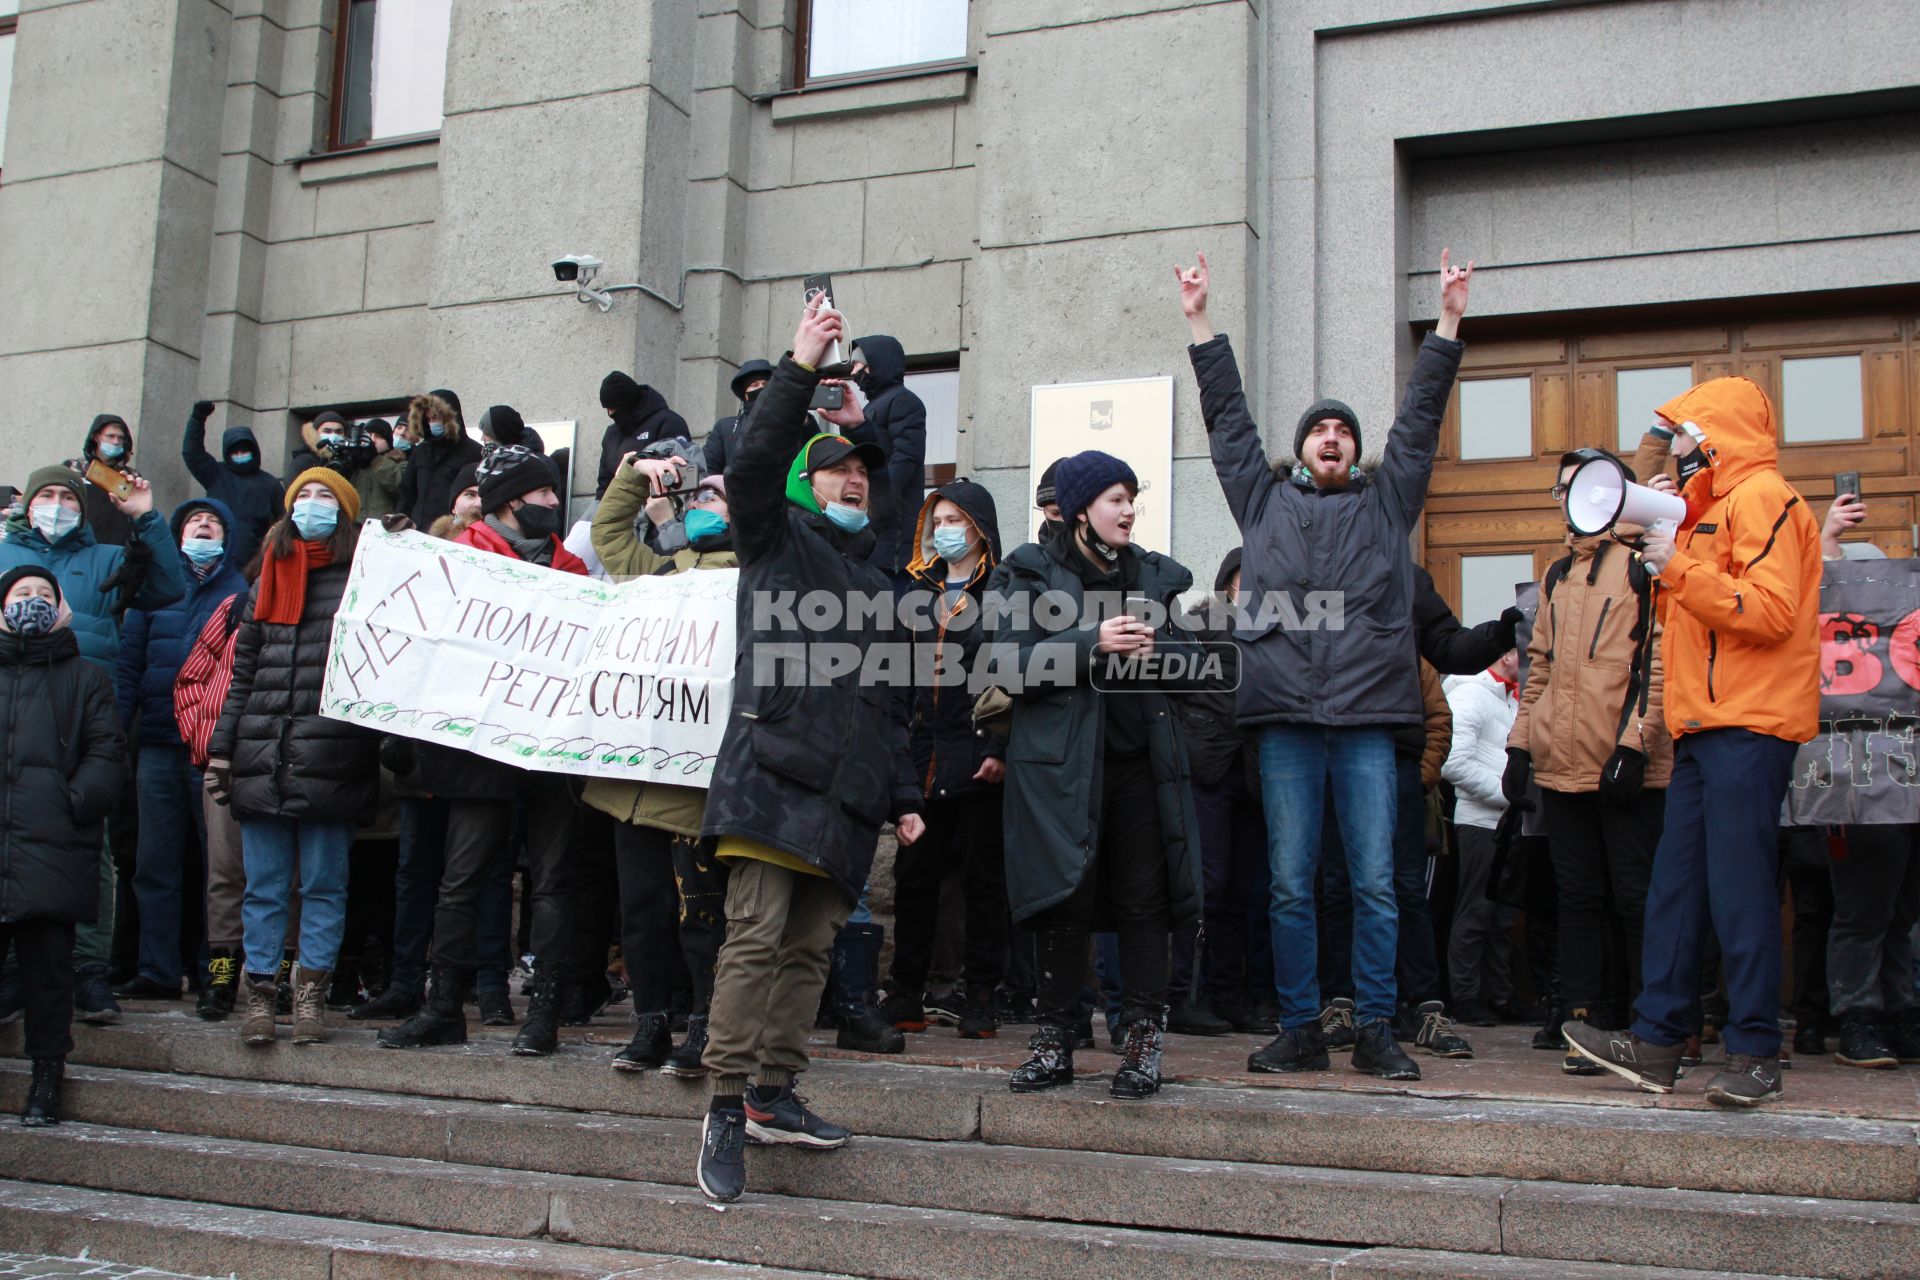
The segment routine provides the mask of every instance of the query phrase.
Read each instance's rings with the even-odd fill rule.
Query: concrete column
[[[24,0],[19,22],[4,182],[0,198],[0,403],[8,407],[10,474],[77,454],[93,414],[116,411],[136,425],[136,461],[167,497],[188,492],[178,446],[180,425],[197,392],[208,276],[207,227],[214,211],[232,5],[216,0]]]

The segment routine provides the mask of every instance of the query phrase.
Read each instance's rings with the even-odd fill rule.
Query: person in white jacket
[[[1501,784],[1506,761],[1506,742],[1518,709],[1518,649],[1508,651],[1482,674],[1449,678],[1445,685],[1453,720],[1452,746],[1441,773],[1456,793],[1454,816],[1458,857],[1458,887],[1448,957],[1455,1020],[1465,1025],[1488,1026],[1497,1024],[1496,1009],[1511,1004],[1509,929],[1514,912],[1491,901],[1487,896],[1495,849],[1495,829],[1507,807]]]

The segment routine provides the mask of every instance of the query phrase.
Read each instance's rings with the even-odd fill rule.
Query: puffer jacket
[[[1004,745],[996,735],[975,726],[972,716],[974,697],[965,678],[973,673],[984,636],[982,597],[988,577],[1001,558],[996,509],[989,491],[964,477],[941,486],[926,497],[918,517],[917,551],[907,569],[913,581],[901,601],[911,618],[926,617],[929,629],[915,634],[917,644],[932,647],[931,662],[954,671],[961,682],[952,685],[929,680],[914,687],[910,739],[916,779],[927,798],[949,798],[985,791],[997,801],[1000,784],[977,781],[974,776],[987,759],[1004,759]],[[958,505],[987,545],[963,593],[949,600],[947,593],[947,567],[934,548],[932,533],[933,508],[943,499]]]
[[[358,725],[318,714],[333,624],[351,568],[350,560],[336,560],[309,573],[301,619],[297,624],[266,624],[253,617],[259,587],[249,593],[246,615],[236,635],[233,672],[224,706],[210,743],[210,757],[229,761],[232,771],[231,807],[235,817],[362,821],[372,817],[378,793],[377,735]]]
[[[1452,712],[1439,673],[1424,659],[1419,666],[1424,719],[1423,744],[1420,756],[1420,771],[1422,786],[1430,788],[1441,782],[1443,765],[1452,748]]]
[[[120,639],[120,619],[115,610],[120,591],[103,592],[100,587],[117,573],[127,553],[123,547],[99,544],[85,521],[57,543],[49,543],[23,512],[8,522],[6,539],[0,542],[0,573],[26,563],[40,564],[56,573],[64,600],[73,612],[72,629],[83,656],[110,676],[114,673]],[[156,512],[146,512],[133,523],[134,534],[152,553],[133,603],[134,608],[154,611],[185,597],[187,573],[166,521]]]
[[[82,658],[75,634],[65,624],[42,636],[24,637],[0,624],[0,740],[5,796],[0,798],[0,926],[33,919],[89,923],[96,920],[104,821],[131,786],[110,681],[98,667]]]
[[[228,559],[234,568],[244,570],[255,555],[268,529],[284,515],[284,485],[279,477],[264,468],[262,450],[251,427],[231,424],[222,434],[220,458],[214,458],[205,447],[207,419],[190,415],[185,430],[181,455],[191,475],[204,488],[208,497],[226,505],[235,518],[228,526]],[[245,465],[230,461],[236,452],[252,455]]]
[[[702,835],[742,837],[794,856],[829,875],[851,903],[859,898],[869,875],[881,822],[919,811],[920,797],[908,751],[908,689],[861,683],[859,670],[811,681],[756,675],[759,653],[793,645],[851,646],[865,656],[877,644],[904,644],[909,637],[890,614],[877,625],[862,617],[856,627],[846,616],[809,628],[802,613],[756,615],[754,599],[801,591],[891,599],[892,581],[869,560],[875,537],[869,529],[849,534],[786,496],[795,461],[815,432],[807,407],[819,376],[785,357],[756,401],[751,427],[742,435],[725,477],[739,561],[739,637],[733,702],[711,781]]]
[[[1010,552],[988,584],[993,671],[1019,671],[1013,694],[1003,813],[1007,850],[1008,900],[1015,922],[1028,920],[1069,898],[1085,880],[1101,843],[1109,704],[1115,698],[1139,698],[1165,860],[1172,928],[1195,922],[1200,910],[1200,845],[1183,730],[1169,695],[1147,679],[1121,692],[1100,689],[1091,678],[1096,636],[1086,579],[1075,560],[1082,555],[1071,538],[1058,538],[1044,547],[1030,542]],[[1169,613],[1155,640],[1155,654],[1198,656],[1197,643],[1174,623],[1176,599],[1193,585],[1191,571],[1168,557],[1129,548],[1120,553],[1116,589],[1121,598],[1143,594]],[[1049,592],[1065,604],[1066,625],[1045,625],[1051,614],[1037,603]]]
[[[614,475],[591,523],[592,547],[610,576],[618,580],[691,571],[738,568],[730,529],[712,538],[703,538],[699,547],[687,546],[667,557],[655,552],[636,534],[634,523],[648,496],[646,479],[624,467]],[[594,776],[585,781],[581,801],[625,823],[650,827],[693,839],[699,837],[706,805],[707,789],[656,782],[643,783]]]
[[[1453,717],[1452,746],[1441,772],[1444,779],[1454,785],[1456,796],[1454,819],[1457,824],[1493,829],[1507,808],[1501,786],[1506,760],[1505,752],[1518,704],[1507,686],[1487,672],[1469,676],[1450,677],[1443,682]]]
[[[1604,535],[1568,538],[1569,554],[1549,568],[1541,584],[1541,603],[1529,641],[1527,682],[1507,745],[1531,753],[1535,780],[1545,789],[1569,794],[1598,791],[1602,769],[1617,747],[1625,746],[1647,756],[1645,786],[1665,788],[1672,770],[1672,742],[1664,720],[1659,624],[1654,612],[1652,579],[1629,547]]]
[[[248,583],[230,555],[222,555],[204,581],[187,569],[189,588],[183,599],[155,611],[131,609],[124,619],[115,672],[115,688],[120,714],[140,743],[181,746],[174,705],[174,686],[178,671],[208,619],[224,600],[248,591]],[[232,512],[216,499],[204,498],[187,501],[175,510],[168,524],[177,543],[186,519],[196,510],[212,510],[229,532],[235,526]]]
[[[1346,489],[1319,491],[1302,472],[1275,475],[1250,414],[1232,350],[1225,334],[1190,348],[1215,470],[1243,539],[1242,592],[1254,612],[1234,634],[1244,647],[1238,713],[1242,726],[1291,723],[1327,726],[1418,726],[1422,721],[1413,617],[1414,571],[1408,537],[1423,508],[1443,416],[1464,346],[1430,333],[1423,342],[1378,468]],[[1344,602],[1342,629],[1314,622],[1313,603],[1327,604],[1322,593]],[[1290,627],[1283,600],[1303,625]]]
[[[923,504],[926,410],[920,398],[905,385],[906,363],[904,348],[894,336],[870,335],[854,342],[869,367],[861,389],[868,396],[862,425],[846,432],[850,439],[877,444],[888,458],[884,472],[870,476],[870,503],[876,540],[873,562],[890,573],[901,572],[914,555],[916,534],[913,518]]]
[[[1818,521],[1779,469],[1776,419],[1766,393],[1745,377],[1725,377],[1701,384],[1657,409],[1658,417],[1678,429],[1692,422],[1705,438],[1700,447],[1710,461],[1681,491],[1689,509],[1676,537],[1676,552],[1658,577],[1657,611],[1665,632],[1662,653],[1667,727],[1676,740],[1688,733],[1735,726],[1796,743],[1810,740],[1818,730],[1820,689],[1819,587],[1822,569]],[[1634,462],[1639,475],[1659,450],[1645,441]]]

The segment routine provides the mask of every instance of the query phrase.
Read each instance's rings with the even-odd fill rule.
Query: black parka
[[[46,635],[26,637],[0,627],[0,733],[4,733],[4,796],[0,798],[0,926],[35,918],[89,924],[96,919],[104,820],[130,787],[111,681],[98,666],[80,657],[76,635],[64,626]]]
[[[847,432],[852,440],[877,444],[886,454],[887,467],[871,476],[873,524],[877,539],[873,560],[889,572],[902,571],[914,556],[915,520],[923,495],[926,436],[926,408],[920,397],[905,385],[906,365],[905,351],[897,339],[887,335],[870,335],[854,343],[867,363],[869,372],[864,389],[868,396],[862,425]]]
[[[975,727],[972,715],[974,696],[966,679],[974,672],[985,634],[982,601],[989,576],[1001,558],[996,508],[987,489],[964,477],[940,486],[927,496],[918,516],[918,550],[908,568],[912,583],[903,597],[903,608],[916,630],[916,643],[931,651],[926,661],[955,672],[957,683],[917,679],[909,734],[916,780],[928,798],[947,798],[993,790],[997,785],[974,780],[974,775],[988,758],[1004,759],[1004,745],[996,734]],[[942,499],[952,501],[968,516],[987,544],[963,599],[952,601],[946,599],[947,567],[934,548],[931,535],[933,508]]]
[[[905,651],[909,637],[890,611],[876,623],[871,612],[854,623],[846,610],[817,627],[806,626],[804,611],[792,607],[795,592],[892,601],[890,579],[868,560],[874,541],[869,529],[846,534],[821,515],[787,499],[791,464],[816,430],[806,409],[819,376],[784,357],[757,402],[726,470],[727,494],[739,563],[737,660],[731,712],[711,778],[703,835],[749,839],[796,857],[828,874],[850,900],[857,900],[868,879],[881,823],[920,810],[907,741],[909,684],[862,681],[860,669],[813,679],[798,677],[784,665],[757,672],[782,646],[823,655],[807,646],[847,646],[865,653],[884,643]],[[774,603],[784,592],[789,608],[756,609],[756,598]]]
[[[232,680],[211,740],[210,757],[229,760],[232,771],[231,806],[235,817],[363,822],[372,816],[378,793],[377,734],[358,725],[321,716],[319,710],[333,624],[351,568],[350,558],[310,570],[301,620],[296,624],[264,624],[253,617],[259,586],[250,591],[236,639]]]
[[[418,529],[426,530],[439,518],[450,513],[457,493],[453,486],[463,472],[477,464],[482,457],[482,446],[462,429],[458,438],[438,438],[428,435],[411,450],[400,483],[399,508]]]
[[[1177,929],[1197,921],[1201,905],[1200,848],[1182,728],[1166,693],[1148,684],[1118,696],[1096,689],[1090,675],[1098,629],[1082,577],[1068,559],[1080,554],[1076,540],[1062,536],[1044,547],[1030,542],[1009,553],[989,582],[990,666],[1013,697],[1003,808],[1009,900],[1015,922],[1025,921],[1066,899],[1080,886],[1101,845],[1107,702],[1114,696],[1142,698],[1149,759],[1166,861],[1171,925]],[[1192,586],[1192,573],[1169,557],[1123,549],[1125,590],[1160,602],[1168,616],[1156,638],[1156,652],[1196,651],[1194,639],[1172,623],[1178,596]],[[1070,602],[1064,626],[1047,627],[1048,611],[1035,602],[1049,592]]]
[[[1233,352],[1225,334],[1190,348],[1215,470],[1243,538],[1242,594],[1253,614],[1234,633],[1245,649],[1237,710],[1241,725],[1308,724],[1332,727],[1420,725],[1422,718],[1413,618],[1413,562],[1408,538],[1424,504],[1442,420],[1464,345],[1429,333],[1420,350],[1378,469],[1346,489],[1320,490],[1300,473],[1275,475],[1248,409]],[[1317,622],[1312,606],[1339,602],[1340,626]]]

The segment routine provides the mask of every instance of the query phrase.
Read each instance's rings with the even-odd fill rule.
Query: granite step
[[[1104,1280],[1119,1272],[1135,1280],[1184,1280],[1196,1274],[1228,1280],[1325,1276],[1349,1250],[1333,1246],[1101,1227],[936,1209],[754,1194],[730,1206],[715,1206],[687,1188],[580,1176],[498,1169],[429,1159],[392,1157],[69,1123],[41,1130],[0,1125],[0,1165],[12,1178],[311,1215],[466,1235],[541,1240],[682,1257],[909,1280],[968,1275],[1043,1274],[1063,1280]]]
[[[1612,1105],[1176,1085],[1148,1104],[1112,1103],[1094,1083],[1044,1095],[1012,1096],[999,1073],[875,1062],[819,1062],[804,1080],[818,1110],[864,1135],[1011,1146],[1420,1175],[1536,1180],[1912,1204],[1920,1197],[1920,1133],[1915,1124],[1777,1111],[1734,1113],[1676,1109],[1631,1092]],[[328,1045],[249,1050],[232,1027],[175,1015],[139,1015],[139,1024],[77,1030],[76,1063],[440,1098],[532,1104],[629,1116],[695,1119],[706,1106],[701,1085],[656,1074],[617,1074],[607,1066],[611,1053],[572,1047],[546,1059],[512,1058],[501,1040],[409,1053],[379,1049],[366,1029],[339,1030]],[[18,1030],[0,1027],[0,1053],[18,1054]]]
[[[129,1260],[147,1266],[250,1280],[467,1280],[494,1276],[504,1280],[828,1280],[827,1275],[531,1240],[518,1240],[366,1224],[337,1219],[89,1189],[0,1180],[0,1236],[10,1248]]]

